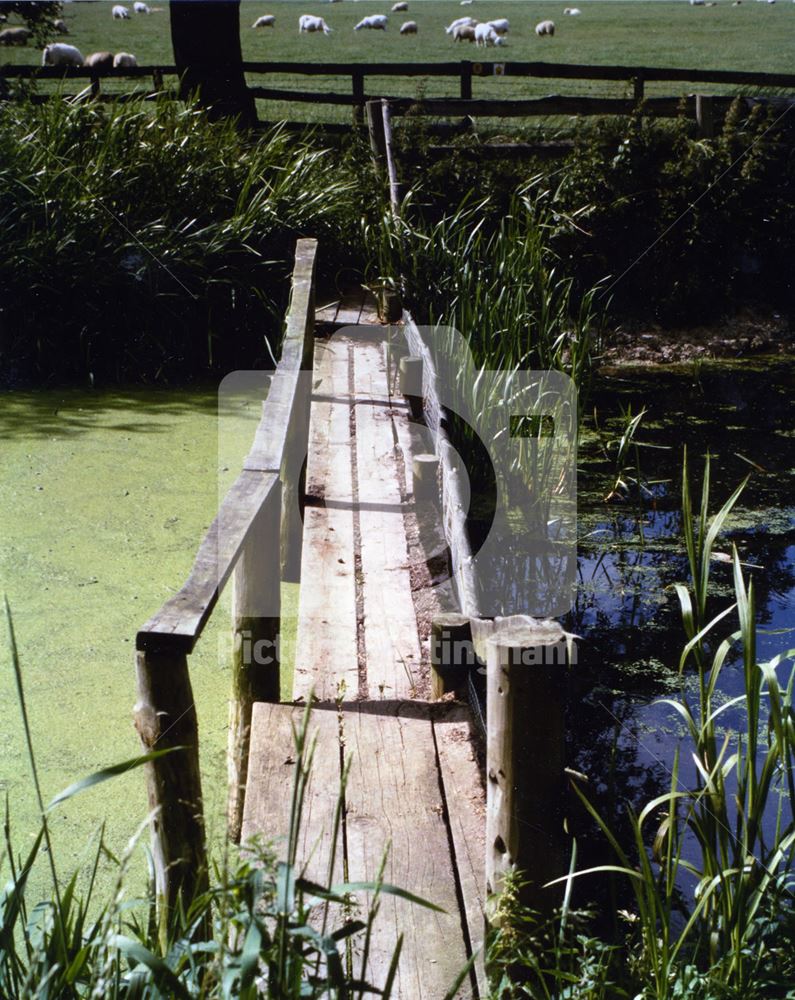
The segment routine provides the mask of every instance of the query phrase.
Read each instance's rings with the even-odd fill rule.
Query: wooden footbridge
[[[276,840],[288,831],[295,735],[310,698],[315,700],[308,731],[317,740],[305,799],[298,865],[312,881],[326,881],[339,791],[344,786],[340,836],[332,882],[372,882],[379,878],[433,902],[442,910],[425,909],[397,896],[382,895],[367,964],[369,982],[384,983],[399,933],[403,943],[393,995],[410,1000],[442,998],[484,938],[486,883],[516,858],[522,807],[514,800],[511,753],[528,752],[527,741],[513,750],[514,712],[524,714],[533,738],[559,745],[562,731],[554,713],[538,710],[539,687],[525,691],[504,666],[490,724],[501,739],[489,737],[489,783],[483,765],[485,749],[475,737],[468,707],[450,694],[433,699],[461,680],[439,654],[430,666],[429,637],[432,628],[467,629],[469,618],[450,614],[468,603],[442,582],[447,561],[435,475],[428,490],[428,467],[428,431],[414,419],[420,388],[399,392],[399,356],[410,353],[400,325],[381,326],[370,303],[356,295],[314,310],[315,243],[299,241],[281,362],[273,376],[253,448],[200,549],[187,584],[137,633],[138,702],[135,721],[145,749],[187,748],[147,763],[157,884],[165,905],[207,883],[196,721],[187,661],[225,583],[233,576],[234,661],[230,724],[229,834],[244,843],[257,833]],[[280,669],[276,657],[255,654],[278,647],[281,580],[297,578],[301,582],[291,703],[279,703]],[[548,873],[555,829],[542,820],[522,841]],[[456,995],[469,998],[485,992],[479,963]],[[491,784],[487,852],[486,784]],[[560,778],[563,763],[552,754],[554,770]],[[535,810],[549,790],[540,785]]]

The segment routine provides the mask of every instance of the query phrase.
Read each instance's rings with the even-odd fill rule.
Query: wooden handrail
[[[230,705],[228,826],[231,838],[239,838],[247,766],[252,703],[257,700],[279,700],[279,654],[281,568],[300,560],[301,474],[308,437],[314,319],[315,240],[298,240],[291,296],[281,354],[250,454],[200,546],[192,571],[180,591],[166,602],[136,634],[137,702],[133,716],[145,751],[177,748],[181,750],[145,764],[152,821],[153,855],[158,896],[165,905],[173,907],[181,896],[185,902],[208,885],[196,714],[187,661],[229,578],[234,578],[232,690]]]

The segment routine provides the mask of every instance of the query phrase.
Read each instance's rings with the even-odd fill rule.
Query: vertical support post
[[[388,99],[382,99],[381,104],[383,132],[384,138],[384,149],[390,193],[390,203],[394,214],[399,211],[402,195],[398,181],[396,166],[393,153],[391,118],[391,113]]]
[[[698,133],[701,138],[714,138],[715,134],[715,129],[714,106],[713,97],[704,95],[696,94],[696,118]]]
[[[153,86],[154,92],[162,92],[163,88],[163,75],[161,67],[153,67],[152,74]]]
[[[239,843],[248,766],[252,706],[255,701],[278,701],[280,696],[280,664],[279,659],[281,566],[280,556],[281,484],[272,472],[273,484],[269,494],[253,521],[234,571],[232,620],[233,638],[232,681],[228,749],[228,801],[227,814],[228,836]]]
[[[354,101],[353,110],[353,120],[355,125],[359,125],[363,124],[364,118],[365,103],[364,82],[364,75],[361,70],[357,69],[352,74],[352,92]]]
[[[486,866],[487,893],[500,892],[505,874],[512,869],[520,869],[528,883],[522,891],[524,903],[547,914],[560,902],[562,891],[542,888],[545,883],[567,873],[563,823],[564,777],[564,711],[563,698],[567,651],[564,633],[556,622],[539,622],[524,616],[513,616],[497,623],[487,643],[487,769]]]
[[[641,103],[644,99],[644,95],[645,81],[643,73],[639,72],[634,78],[633,83],[633,98],[636,105]]]
[[[99,97],[100,93],[100,87],[99,76],[97,72],[92,72],[90,77],[91,99],[95,99]]]
[[[386,145],[384,131],[382,107],[380,99],[367,101],[365,107],[372,155],[376,170],[379,174],[386,169]]]
[[[474,666],[475,658],[470,619],[466,615],[451,613],[434,617],[431,624],[430,651],[431,675],[431,696],[435,701],[450,692],[463,692],[466,677],[466,668]]]
[[[134,710],[134,720],[144,752],[182,748],[145,764],[149,808],[152,813],[152,850],[157,894],[161,905],[171,909],[181,898],[186,907],[196,893],[208,889],[208,877],[198,745],[198,722],[188,671],[187,652],[176,644],[139,652],[136,657],[137,701]]]
[[[464,100],[472,100],[472,65],[471,61],[462,61],[460,73],[460,97]]]
[[[439,460],[435,454],[418,454],[413,457],[412,468],[412,490],[415,501],[429,501],[438,503],[439,497]]]
[[[416,420],[421,417],[423,409],[423,361],[421,357],[408,355],[401,358],[399,364],[399,391],[406,397],[412,415]]]

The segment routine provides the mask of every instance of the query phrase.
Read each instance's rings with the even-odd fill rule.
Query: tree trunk
[[[180,97],[185,100],[195,97],[215,118],[238,116],[242,124],[249,125],[256,123],[256,111],[253,97],[248,93],[242,67],[242,54],[240,38],[240,0],[170,0],[171,33],[176,67],[180,77]]]

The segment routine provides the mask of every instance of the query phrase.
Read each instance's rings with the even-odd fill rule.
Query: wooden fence
[[[300,475],[308,440],[314,322],[315,240],[298,240],[291,295],[281,359],[273,376],[252,449],[201,545],[187,582],[139,631],[136,638],[137,700],[134,719],[145,751],[181,748],[146,764],[156,882],[159,897],[171,906],[182,893],[186,900],[207,885],[207,865],[199,761],[197,720],[187,662],[228,580],[233,577],[233,653],[229,745],[229,832],[233,839],[239,838],[248,754],[252,701],[279,699],[278,644],[281,578],[294,576],[301,555]],[[267,667],[252,662],[251,649],[261,641],[274,653]]]
[[[252,96],[265,100],[352,107],[355,122],[362,123],[366,101],[389,94],[366,93],[368,82],[375,78],[447,78],[457,80],[458,96],[426,100],[396,99],[393,112],[397,114],[413,109],[436,115],[488,115],[493,117],[614,115],[629,114],[644,98],[647,112],[661,117],[678,115],[682,97],[645,97],[647,83],[672,82],[795,91],[795,74],[635,66],[589,65],[537,62],[461,61],[449,62],[407,63],[346,63],[244,62],[244,72],[254,76],[336,77],[348,80],[350,89],[299,90],[278,86],[250,85]],[[497,76],[558,80],[574,80],[624,83],[632,87],[632,97],[614,98],[553,95],[534,99],[478,100],[473,91],[474,82]],[[123,78],[152,81],[152,96],[165,93],[175,97],[175,91],[163,91],[163,77],[177,75],[175,66],[150,66],[99,72],[95,69],[0,65],[0,78],[49,80],[84,79],[90,83],[77,97],[102,98],[102,81]],[[713,114],[722,110],[732,98],[719,96]],[[690,95],[691,109],[695,115],[696,96]],[[127,95],[112,95],[112,99],[126,100]]]

